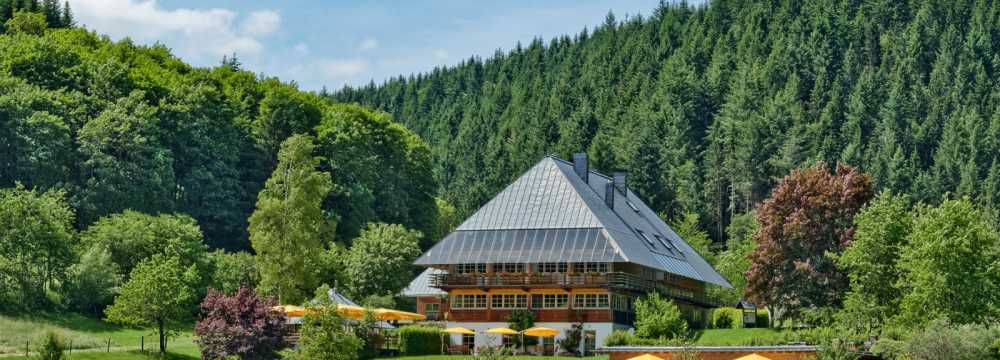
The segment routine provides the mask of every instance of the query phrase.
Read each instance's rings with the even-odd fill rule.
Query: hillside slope
[[[766,198],[776,181],[793,169],[818,161],[851,163],[874,175],[878,188],[908,193],[918,200],[935,202],[946,196],[966,196],[995,211],[1000,204],[1000,88],[997,83],[1000,60],[1000,2],[985,0],[832,0],[804,1],[712,0],[707,6],[661,5],[648,16],[619,20],[610,15],[601,27],[545,42],[538,40],[486,59],[473,58],[454,66],[358,88],[345,88],[331,95],[335,99],[385,110],[431,143],[435,177],[444,196],[467,215],[546,152],[565,156],[586,149],[599,170],[629,170],[631,186],[656,209],[672,217],[684,212],[697,212],[718,240],[732,216],[747,211]]]

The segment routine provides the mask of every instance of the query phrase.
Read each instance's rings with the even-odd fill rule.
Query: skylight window
[[[639,211],[639,209],[630,201],[626,201],[626,204],[634,211],[638,213]]]
[[[667,240],[657,234],[654,234],[654,236],[659,243],[667,249],[671,251],[675,251],[671,243]]]
[[[649,244],[649,246],[655,249],[656,247],[655,243],[641,230],[636,229],[636,231],[643,240]]]

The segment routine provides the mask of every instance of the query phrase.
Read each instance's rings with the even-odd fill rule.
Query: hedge
[[[402,355],[412,356],[419,355],[437,355],[442,354],[442,338],[447,345],[448,340],[448,336],[442,336],[442,329],[436,327],[415,325],[417,326],[406,326],[399,329],[398,331],[400,351]]]

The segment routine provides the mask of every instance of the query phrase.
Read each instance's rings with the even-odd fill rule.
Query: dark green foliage
[[[738,328],[742,327],[742,310],[734,308],[717,308],[712,310],[712,326],[719,329]]]
[[[583,334],[583,323],[574,323],[566,332],[565,336],[558,342],[561,349],[571,353],[579,354],[578,352]]]
[[[172,55],[164,45],[140,46],[127,39],[116,42],[88,30],[52,24],[54,16],[61,23],[72,22],[72,9],[53,0],[39,4],[18,0],[0,0],[0,23],[12,22],[0,36],[0,187],[8,188],[19,182],[30,188],[63,190],[77,214],[76,229],[81,230],[105,216],[129,209],[150,214],[179,212],[192,216],[201,228],[208,246],[234,251],[249,249],[247,222],[262,187],[276,164],[278,145],[291,134],[322,135],[325,142],[315,155],[338,162],[325,161],[322,166],[344,171],[330,174],[339,192],[324,201],[324,214],[361,225],[339,227],[341,241],[347,244],[368,221],[386,221],[432,233],[436,223],[435,185],[431,171],[430,150],[411,132],[392,122],[389,116],[352,106],[336,106],[328,99],[299,90],[295,85],[241,70],[235,57],[217,68],[193,68]],[[371,163],[353,162],[352,155],[363,155]]]
[[[324,306],[311,309],[304,318],[300,330],[299,346],[292,352],[286,354],[281,358],[296,360],[321,359],[340,360],[357,360],[363,343],[352,333],[346,330],[344,326],[344,320],[333,306]]]
[[[887,190],[911,195],[915,201],[938,202],[945,192],[969,196],[978,204],[997,209],[1000,120],[996,106],[1000,31],[996,24],[1000,9],[994,1],[875,1],[747,1],[663,2],[646,16],[610,17],[601,26],[572,35],[532,42],[484,59],[475,57],[431,72],[391,79],[382,84],[341,89],[332,98],[385,110],[429,142],[440,196],[455,205],[464,218],[542,156],[551,152],[566,157],[576,151],[588,151],[592,166],[604,172],[620,168],[631,172],[634,190],[656,211],[674,219],[684,212],[695,212],[716,243],[725,243],[725,229],[733,217],[755,208],[784,174],[820,160],[832,165],[840,161],[872,174],[876,191]]]
[[[436,355],[441,354],[444,347],[441,341],[447,341],[448,336],[442,336],[442,329],[436,327],[415,325],[413,326],[406,326],[399,328],[398,332],[400,348],[400,353],[405,356]]]

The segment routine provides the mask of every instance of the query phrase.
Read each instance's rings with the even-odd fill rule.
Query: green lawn
[[[427,356],[408,356],[385,358],[381,358],[381,360],[447,360],[469,359],[472,356],[462,355],[429,355]],[[558,357],[554,356],[550,357],[534,356],[512,356],[510,360],[589,360],[607,360],[607,356],[596,356],[583,358],[571,357]]]
[[[783,330],[763,328],[749,328],[745,329],[715,329],[697,330],[692,333],[694,340],[694,345],[705,346],[752,345],[765,344],[774,344],[782,342],[788,330]]]
[[[51,331],[57,334],[75,349],[70,359],[135,359],[145,357],[136,351],[130,352],[125,350],[138,349],[144,340],[146,349],[155,348],[157,343],[155,330],[149,329],[138,329],[122,327],[107,323],[95,318],[73,314],[54,315],[10,316],[0,315],[0,355],[24,354],[26,341],[33,354],[39,341],[46,332]],[[168,351],[182,359],[197,359],[199,355],[197,347],[193,341],[191,331],[185,331],[168,341]],[[110,339],[112,353],[93,350],[106,348]],[[13,356],[4,358],[16,359],[19,357]]]

